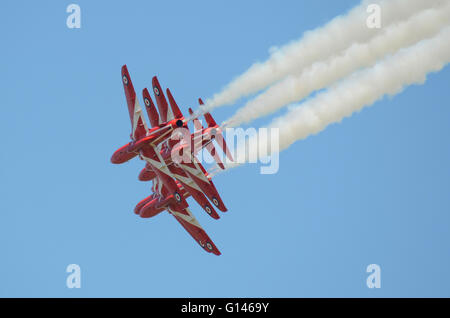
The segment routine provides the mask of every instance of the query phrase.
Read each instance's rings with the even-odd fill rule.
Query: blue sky
[[[139,182],[137,176],[143,164],[139,159],[118,167],[108,161],[114,150],[128,141],[130,127],[120,75],[120,66],[127,64],[136,89],[150,86],[152,76],[157,74],[163,86],[170,87],[183,112],[200,96],[208,98],[254,62],[267,58],[270,46],[282,45],[353,7],[358,1],[206,1],[134,1],[119,3],[108,1],[77,1],[81,8],[82,28],[75,31],[66,27],[68,1],[11,1],[0,3],[1,54],[1,100],[0,133],[3,149],[0,153],[1,202],[0,235],[0,296],[56,297],[293,297],[326,296],[335,297],[450,296],[450,167],[450,149],[449,68],[430,76],[425,86],[411,86],[398,96],[387,98],[314,136],[295,144],[281,154],[279,173],[272,175],[260,175],[258,165],[247,165],[219,175],[214,180],[229,210],[219,221],[211,219],[191,200],[192,211],[224,255],[218,257],[204,252],[169,214],[163,213],[152,219],[140,219],[131,211],[137,202],[149,194],[150,184]],[[66,265],[79,263],[82,273],[82,289],[66,288]],[[381,289],[367,289],[365,268],[372,263],[381,265]],[[218,121],[226,119],[239,105],[217,109],[214,115]]]

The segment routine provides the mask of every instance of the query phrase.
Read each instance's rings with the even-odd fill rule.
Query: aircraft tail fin
[[[219,167],[224,170],[225,169],[224,165],[219,156],[212,142],[209,142],[205,147],[216,162]],[[196,117],[193,121],[195,129],[196,132],[200,132],[203,130],[203,126],[200,121]],[[189,114],[193,116],[193,111],[190,107],[189,110]]]
[[[203,130],[203,126],[198,118],[194,118],[193,121],[194,127],[196,132],[197,131],[201,131]],[[189,114],[192,115],[195,113],[193,112],[192,108],[187,109],[189,110]]]
[[[169,89],[168,87],[166,90],[166,91],[173,114],[175,119],[178,119],[183,117],[183,115],[178,106]]]
[[[162,123],[165,123],[173,119],[174,119],[173,113],[172,112],[170,108],[169,110],[168,104],[163,91],[156,76],[152,78],[152,83],[153,89],[155,96],[157,105]]]
[[[131,139],[138,140],[146,136],[147,130],[147,126],[144,118],[142,112],[142,110],[139,104],[133,85],[126,65],[123,65],[121,70],[122,80],[126,97],[129,113],[130,119],[132,126]]]
[[[210,113],[208,112],[204,114],[205,119],[208,126],[209,127],[217,126],[217,124]],[[198,99],[200,105],[205,105],[200,97],[199,100]]]
[[[156,127],[160,125],[160,120],[159,115],[153,102],[147,88],[145,88],[142,93],[143,94],[144,104],[145,104],[147,113],[150,120],[150,123],[152,127]]]
[[[230,151],[227,146],[221,130],[217,131],[214,137],[215,137],[217,143],[229,160],[234,161]],[[218,127],[217,123],[215,121],[212,116],[209,112],[208,112],[204,114],[205,119],[208,125],[208,127]],[[202,105],[204,104],[201,98],[199,98],[199,104]],[[223,169],[224,169],[223,164],[218,166],[222,168]]]

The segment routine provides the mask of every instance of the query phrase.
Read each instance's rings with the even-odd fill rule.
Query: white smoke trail
[[[367,43],[353,45],[340,55],[323,62],[318,62],[307,68],[300,75],[292,75],[277,83],[242,107],[229,119],[225,122],[227,126],[235,126],[269,114],[288,104],[298,101],[315,91],[323,88],[361,68],[373,65],[377,60],[402,48],[407,47],[421,40],[434,36],[444,27],[450,25],[450,1],[443,6],[422,11],[405,21],[385,29],[383,33],[375,37]]]
[[[356,43],[367,41],[378,33],[378,29],[369,29],[366,25],[366,20],[368,15],[366,11],[369,4],[379,4],[382,12],[382,23],[384,27],[403,20],[424,9],[439,5],[448,0],[366,0],[343,16],[338,16],[324,26],[309,32],[305,32],[302,38],[278,49],[273,50],[268,60],[262,63],[255,63],[249,69],[226,86],[222,91],[206,101],[204,110],[210,110],[217,107],[235,102],[239,98],[256,92],[292,73],[298,73],[305,67],[317,61],[326,59]]]
[[[425,83],[427,74],[440,71],[444,66],[450,62],[450,27],[446,27],[434,38],[422,41],[410,48],[404,49],[380,62],[373,67],[356,73],[325,92],[297,107],[293,108],[284,115],[272,121],[269,127],[280,127],[280,151],[287,148],[296,141],[317,133],[326,128],[329,124],[336,123],[367,106],[369,106],[386,95],[394,95],[399,93],[408,85]]]
[[[273,120],[268,128],[279,128],[279,151],[286,149],[296,141],[304,139],[325,129],[328,125],[339,122],[343,119],[374,103],[387,95],[392,96],[399,93],[407,86],[414,84],[424,84],[429,73],[441,71],[450,61],[450,26],[445,28],[434,37],[420,42],[411,47],[402,49],[394,55],[387,57],[372,67],[361,70],[344,79],[326,91],[306,102],[290,109],[286,114]],[[236,162],[226,162],[227,170],[245,163],[249,157],[257,158],[259,153],[249,153],[249,151],[257,151],[262,143],[270,144],[256,134],[251,136],[244,147],[235,149],[234,157]],[[222,172],[216,169],[211,171],[212,176]],[[258,147],[248,147],[252,143],[257,143]]]

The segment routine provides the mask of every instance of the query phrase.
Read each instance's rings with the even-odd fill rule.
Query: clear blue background
[[[152,219],[141,219],[131,211],[138,201],[149,194],[151,184],[139,182],[137,176],[143,164],[139,159],[118,167],[108,162],[114,150],[128,141],[130,127],[120,75],[120,66],[127,64],[137,91],[150,84],[152,75],[158,75],[162,84],[171,88],[183,111],[194,105],[197,97],[209,97],[254,62],[267,58],[269,48],[300,37],[303,32],[321,25],[357,4],[357,0],[325,1],[132,1],[81,1],[82,25],[80,30],[66,28],[66,8],[70,1],[0,1],[1,58],[0,175],[0,296],[28,296],[89,297],[93,296],[208,297],[388,296],[450,296],[450,147],[449,68],[430,76],[425,86],[412,86],[396,97],[384,100],[306,140],[295,144],[281,154],[280,171],[274,175],[259,175],[259,166],[247,165],[216,176],[215,183],[230,210],[218,221],[211,219],[191,201],[192,210],[224,255],[218,257],[204,252],[169,214],[164,213]],[[82,272],[82,289],[66,288],[66,266],[72,263],[80,264]],[[367,289],[365,268],[372,263],[381,265],[382,289]],[[224,120],[236,110],[238,105],[213,112],[218,121]]]

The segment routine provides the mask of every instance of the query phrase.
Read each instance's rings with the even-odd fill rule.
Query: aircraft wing
[[[215,219],[219,219],[219,216],[213,207],[208,201],[206,197],[202,191],[192,179],[179,167],[173,164],[168,166],[172,174],[183,189],[189,193],[193,198],[205,211],[210,216]]]
[[[184,170],[184,171],[201,190],[208,198],[217,208],[223,212],[226,212],[227,210],[219,194],[212,181],[208,176],[206,171],[198,160],[195,156],[191,154],[191,162],[182,162],[175,164],[178,166]]]
[[[155,175],[168,190],[167,195],[173,195],[178,205],[183,208],[187,208],[188,205],[186,201],[183,196],[179,193],[179,189],[176,183],[172,174],[158,151],[154,148],[149,146],[141,150],[141,155],[148,165],[153,171]],[[154,153],[157,158],[154,158]]]
[[[217,255],[221,255],[221,253],[203,229],[188,208],[182,209],[175,206],[170,205],[168,208],[169,213],[173,215],[175,218],[197,242],[203,248],[208,252]]]

